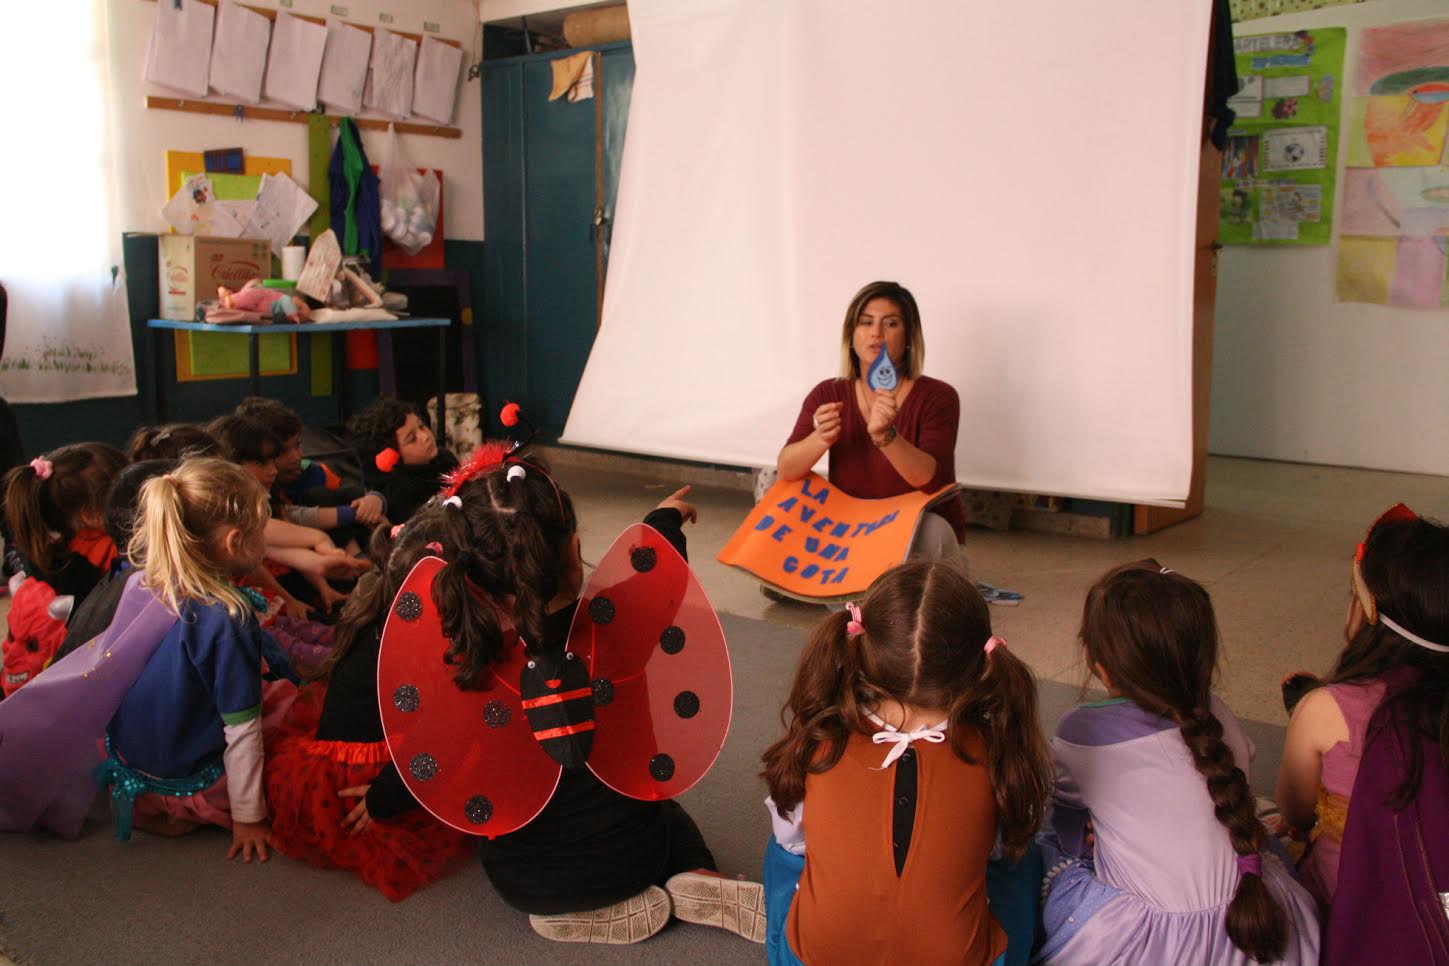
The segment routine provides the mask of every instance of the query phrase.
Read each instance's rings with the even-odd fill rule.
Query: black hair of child
[[[346,433],[349,440],[358,451],[365,467],[370,467],[378,453],[386,449],[398,447],[396,433],[416,411],[411,405],[393,397],[380,397],[351,417],[347,422]]]
[[[278,449],[278,442],[263,422],[252,417],[232,414],[216,418],[205,428],[216,440],[220,447],[222,457],[233,463],[254,462],[264,462],[275,457]]]
[[[302,433],[304,426],[302,419],[293,410],[282,403],[266,397],[251,396],[244,399],[236,406],[235,415],[249,417],[263,424],[273,436],[279,446]]]

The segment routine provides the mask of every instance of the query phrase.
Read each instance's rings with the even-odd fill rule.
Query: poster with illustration
[[[1337,299],[1419,309],[1449,308],[1449,18],[1397,24],[1363,30],[1344,143],[1346,156],[1336,287]]]
[[[1220,240],[1229,245],[1325,245],[1330,242],[1346,30],[1339,28],[1237,37],[1234,44],[1240,90],[1228,103],[1236,115],[1223,157]]]

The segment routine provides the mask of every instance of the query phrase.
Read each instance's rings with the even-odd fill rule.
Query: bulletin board
[[[1236,114],[1223,157],[1220,239],[1226,245],[1327,245],[1331,242],[1346,35],[1344,27],[1234,38],[1239,91],[1227,104]]]
[[[243,377],[249,374],[249,353],[247,340],[233,335],[175,331],[174,336],[177,381],[182,382],[203,381]],[[298,371],[296,334],[278,334],[259,337],[260,374],[265,375],[289,375]],[[264,174],[292,174],[292,159],[247,155],[244,159],[243,174],[239,176],[211,175],[220,199],[228,198],[225,187],[229,178],[259,178]],[[167,150],[166,155],[167,197],[178,191],[186,176],[206,170],[203,152]],[[252,185],[251,196],[257,189]]]

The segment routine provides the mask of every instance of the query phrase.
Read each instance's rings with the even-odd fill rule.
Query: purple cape
[[[140,583],[140,571],[130,577],[112,622],[102,634],[48,668],[0,705],[0,831],[27,831],[44,828],[71,839],[78,836],[97,790],[91,772],[101,759],[100,742],[113,715],[178,617]]]
[[[1398,966],[1449,966],[1449,828],[1449,780],[1437,742],[1411,734],[1398,722],[1388,720],[1382,707],[1372,727],[1354,784],[1342,846],[1337,888],[1327,922],[1324,963],[1333,966],[1353,964],[1394,964]],[[1410,741],[1421,741],[1424,766],[1420,788],[1415,800],[1399,811],[1385,804],[1407,772]],[[1398,675],[1390,683],[1389,694],[1409,683],[1410,677]]]

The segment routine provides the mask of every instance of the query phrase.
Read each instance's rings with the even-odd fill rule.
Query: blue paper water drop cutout
[[[898,381],[897,372],[889,356],[886,346],[882,344],[880,352],[867,371],[867,384],[876,391],[892,391],[897,387]]]

